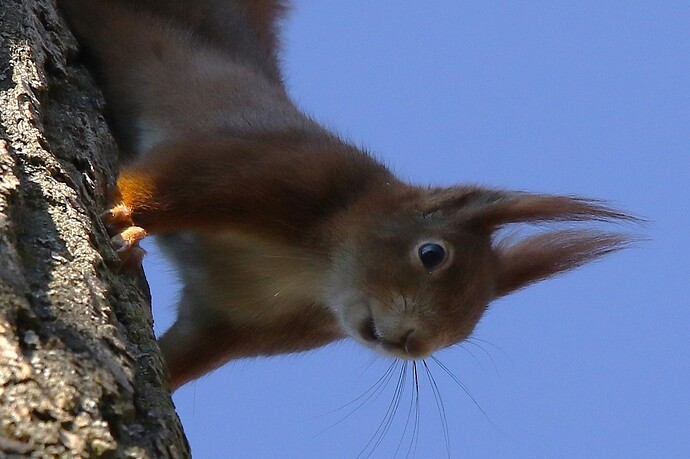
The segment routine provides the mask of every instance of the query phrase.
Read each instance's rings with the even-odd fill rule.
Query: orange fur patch
[[[139,209],[144,208],[148,209],[155,208],[156,204],[154,200],[155,184],[153,177],[145,173],[140,172],[124,171],[118,179],[117,183],[122,199],[122,203],[132,209]]]

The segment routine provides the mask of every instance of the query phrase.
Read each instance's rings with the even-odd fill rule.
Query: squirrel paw
[[[131,209],[127,206],[123,204],[120,204],[100,214],[100,218],[109,234],[113,236],[123,231],[129,227],[133,226],[133,223],[131,213]]]
[[[113,247],[118,254],[122,263],[122,267],[126,269],[132,268],[133,269],[141,267],[145,253],[145,250],[139,246],[138,242],[147,235],[146,230],[140,227],[135,226],[131,226],[111,238],[111,243]]]
[[[129,226],[129,227],[112,237],[111,242],[115,250],[120,254],[127,252],[137,246],[138,242],[147,236],[146,230],[137,226]]]
[[[114,207],[101,214],[100,217],[111,237],[111,244],[120,257],[123,267],[131,267],[136,268],[140,267],[146,251],[139,246],[138,242],[148,235],[145,229],[134,225],[132,221],[130,208],[122,204]]]

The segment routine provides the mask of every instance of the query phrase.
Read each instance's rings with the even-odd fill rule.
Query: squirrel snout
[[[400,326],[392,330],[382,332],[377,328],[373,318],[369,317],[367,320],[363,321],[358,329],[360,336],[366,341],[377,347],[379,346],[387,353],[399,358],[412,359],[423,357],[422,347],[416,328],[408,325]]]
[[[381,339],[381,344],[383,348],[390,352],[397,352],[402,351],[410,357],[415,357],[417,348],[420,347],[416,344],[418,340],[412,339],[415,332],[415,329],[408,329],[398,336],[388,337]]]

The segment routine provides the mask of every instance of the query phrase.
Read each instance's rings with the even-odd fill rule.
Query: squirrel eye
[[[446,251],[443,246],[436,243],[424,243],[419,247],[418,252],[419,258],[426,269],[430,272],[441,264],[446,258]]]

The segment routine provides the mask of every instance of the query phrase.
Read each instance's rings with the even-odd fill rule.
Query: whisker
[[[414,380],[415,386],[414,390],[415,402],[415,423],[413,429],[413,435],[411,441],[410,447],[408,447],[408,454],[406,455],[406,459],[410,456],[410,451],[413,457],[416,453],[419,437],[420,415],[420,409],[419,382],[417,366],[415,360],[415,365],[413,366],[414,372]]]
[[[470,355],[480,368],[480,369],[484,370],[483,366],[477,357],[468,349],[463,346],[464,342],[460,342],[455,345]]]
[[[401,400],[405,383],[405,379],[408,362],[401,362],[401,366],[397,385],[394,392],[393,397],[379,426],[365,446],[356,457],[358,458],[362,457],[368,450],[370,450],[366,457],[370,457],[383,440],[391,425]]]
[[[369,389],[352,401],[340,407],[323,414],[321,417],[338,412],[362,400],[361,402],[336,422],[330,425],[315,435],[314,438],[318,437],[327,431],[338,425],[344,421],[368,402],[377,398],[388,385],[393,376],[398,363],[397,361],[393,361],[386,371]]]
[[[408,368],[409,362],[405,361],[402,367],[401,372],[401,382],[398,390],[394,397],[394,403],[391,407],[390,415],[383,430],[376,443],[373,447],[371,452],[369,456],[373,453],[383,440],[385,436],[388,432],[393,422],[398,409],[404,395],[404,391],[405,385],[407,378]]]
[[[419,439],[420,427],[421,412],[420,407],[420,393],[419,388],[418,373],[415,380],[416,382],[416,436],[414,444],[413,456],[416,453]]]
[[[492,364],[492,366],[494,370],[497,375],[500,375],[500,373],[493,357],[484,347],[473,341],[468,339],[467,339],[463,342],[476,347],[482,351],[488,357]]]
[[[500,431],[500,430],[471,394],[465,385],[435,356],[431,356],[431,358],[444,372],[450,376],[453,381],[463,390],[473,403],[479,410],[489,422],[493,427]]]
[[[475,336],[472,336],[467,338],[467,340],[476,341],[490,346],[499,351],[506,359],[512,363],[510,356],[500,347],[497,345],[489,341],[479,338]]]
[[[368,389],[362,394],[353,400],[342,406],[328,412],[323,415],[331,414],[346,408],[351,405],[355,403],[366,396],[371,392],[381,392],[377,389],[383,389],[382,385],[385,385],[392,378],[397,361],[393,361],[388,367],[382,376]],[[371,394],[364,402],[368,401],[375,394]]]
[[[359,383],[359,382],[366,372],[370,369],[373,364],[381,358],[381,355],[377,353],[372,353],[372,356],[368,364],[364,367],[362,371],[355,381],[355,385]],[[395,364],[394,360],[389,367],[389,369]]]
[[[441,422],[445,445],[448,459],[451,457],[450,448],[450,439],[446,413],[439,388],[426,361],[423,361],[424,367],[431,386],[437,408]]]
[[[405,435],[408,429],[410,421],[412,417],[412,413],[414,404],[414,390],[411,395],[410,401],[410,405],[408,411],[402,434],[401,435],[400,440],[393,456],[395,459],[405,438]],[[416,384],[416,363],[414,360],[412,363],[412,368],[414,381]]]

